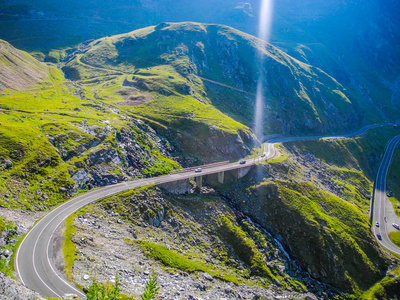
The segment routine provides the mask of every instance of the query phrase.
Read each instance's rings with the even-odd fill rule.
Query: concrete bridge
[[[236,180],[241,178],[247,175],[252,168],[254,164],[254,163],[248,165],[239,165],[235,168],[224,170],[214,170],[214,167],[208,171],[203,169],[201,173],[194,173],[192,177],[181,179],[160,184],[158,186],[165,189],[171,193],[176,194],[183,194],[190,193],[191,189],[190,179],[192,178],[195,180],[197,189],[201,189],[204,181],[212,185],[217,184],[222,184]]]

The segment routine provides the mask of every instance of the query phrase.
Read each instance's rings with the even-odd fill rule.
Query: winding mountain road
[[[298,140],[306,140],[322,138],[331,138],[350,137],[362,134],[372,128],[394,125],[386,123],[366,126],[354,133],[340,136],[328,136],[277,138],[271,139],[266,142],[263,155],[247,161],[245,166],[237,162],[206,168],[200,174],[193,171],[182,172],[158,177],[126,182],[108,186],[94,190],[66,202],[53,210],[34,225],[25,237],[18,249],[15,258],[15,269],[22,283],[37,292],[45,296],[62,298],[66,294],[75,294],[85,299],[84,294],[65,278],[65,274],[59,274],[51,259],[53,235],[57,229],[67,217],[83,207],[100,199],[126,190],[148,185],[164,183],[210,174],[251,166],[264,160],[270,159],[278,155],[274,144]],[[395,147],[400,139],[399,135],[389,145],[378,173],[377,183],[375,189],[375,195],[383,198],[375,202],[374,211],[374,218],[383,224],[382,219],[384,215],[385,183],[387,171]],[[400,253],[400,249],[391,243],[383,226],[378,228],[382,236],[381,244],[393,252]]]
[[[400,254],[400,248],[393,243],[389,238],[388,233],[388,227],[393,225],[386,223],[386,204],[388,201],[386,198],[386,179],[394,151],[400,140],[400,135],[393,138],[389,143],[386,149],[383,159],[379,168],[377,176],[375,181],[374,192],[373,220],[374,232],[375,235],[382,246],[395,253]],[[379,223],[379,227],[376,226],[377,221]],[[380,239],[376,236],[379,234],[380,235]]]

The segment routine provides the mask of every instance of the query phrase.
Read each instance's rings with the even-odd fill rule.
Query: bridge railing
[[[174,174],[186,172],[196,170],[194,169],[200,168],[204,169],[213,167],[223,165],[229,164],[231,162],[227,161],[222,161],[224,162],[220,162],[209,164],[198,166],[186,168],[178,170],[174,170],[170,172],[170,174]]]

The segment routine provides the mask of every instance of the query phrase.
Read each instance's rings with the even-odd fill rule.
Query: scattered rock
[[[213,276],[209,275],[211,274],[205,273],[204,272],[203,276],[206,280],[211,281],[213,281]]]

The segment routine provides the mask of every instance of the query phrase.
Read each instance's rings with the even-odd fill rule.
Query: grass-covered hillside
[[[389,265],[387,257],[379,247],[370,229],[369,208],[373,182],[386,144],[390,137],[397,133],[393,130],[384,131],[380,129],[369,132],[362,136],[349,139],[323,139],[312,141],[299,141],[282,144],[281,149],[284,154],[279,160],[259,166],[257,181],[241,181],[222,192],[230,199],[237,209],[251,216],[282,240],[287,249],[312,276],[340,290],[359,296],[383,278]]]
[[[358,126],[362,121],[361,112],[357,110],[357,102],[349,96],[341,84],[321,70],[297,61],[276,48],[249,35],[229,27],[194,23],[162,23],[156,26],[149,27],[128,33],[96,40],[82,46],[74,53],[66,58],[66,65],[62,68],[70,79],[77,81],[103,101],[123,106],[125,110],[184,132],[191,134],[190,130],[198,119],[208,123],[222,117],[221,112],[233,118],[226,131],[241,130],[242,135],[249,135],[236,121],[249,127],[253,127],[254,117],[255,96],[259,77],[264,88],[265,126],[264,133],[301,134],[299,133],[343,131]],[[260,66],[260,52],[264,59]]]
[[[373,107],[379,118],[386,117],[396,121],[399,109],[399,59],[398,50],[399,33],[398,2],[394,0],[348,1],[305,0],[300,2],[296,0],[268,1],[273,4],[271,8],[272,22],[270,40],[273,44],[303,62],[320,68],[335,78],[350,92],[360,100],[360,107]],[[26,0],[2,0],[0,4],[0,37],[12,43],[16,47],[31,51],[44,51],[50,61],[56,58],[53,49],[64,47],[72,47],[84,41],[126,32],[167,21],[172,22],[192,21],[197,22],[228,25],[253,35],[257,35],[262,0],[250,0],[245,2],[226,0],[203,0],[195,5],[189,0],[174,1],[170,0],[159,1],[145,0],[136,1],[124,0],[112,3],[108,0],[91,0],[77,6],[74,0],[37,0],[33,2]],[[373,119],[374,115],[366,108],[364,117]]]
[[[40,63],[26,53],[20,51],[3,42],[0,51],[0,73],[7,69],[19,79],[19,73],[23,73],[26,77],[21,76],[20,86],[10,84],[1,77],[0,105],[0,205],[13,208],[36,209],[44,209],[69,197],[80,188],[90,188],[139,177],[163,174],[180,167],[178,163],[170,159],[172,149],[167,140],[158,135],[154,130],[144,123],[109,106],[80,96],[79,89],[65,79],[62,72],[54,67]]]

